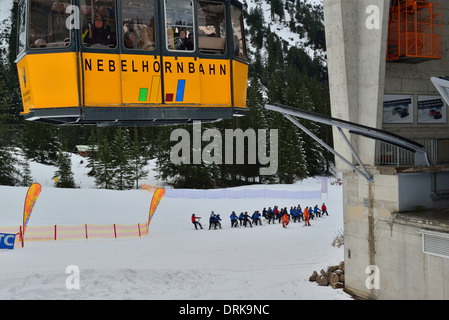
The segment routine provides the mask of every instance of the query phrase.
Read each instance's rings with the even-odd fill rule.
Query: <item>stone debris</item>
[[[322,268],[319,273],[315,270],[309,278],[309,282],[317,282],[319,286],[330,286],[335,289],[344,288],[344,260],[339,265],[329,266],[325,272]]]

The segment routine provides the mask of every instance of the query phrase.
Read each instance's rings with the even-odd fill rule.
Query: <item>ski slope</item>
[[[343,261],[344,249],[330,246],[336,232],[343,227],[341,186],[329,186],[329,194],[320,199],[301,200],[300,204],[304,207],[326,202],[330,216],[311,221],[312,227],[304,227],[302,223],[291,223],[286,230],[278,224],[231,229],[229,218],[231,212],[262,210],[266,206],[290,207],[299,204],[291,199],[257,198],[251,199],[185,199],[163,198],[150,225],[150,235],[140,238],[114,239],[100,239],[30,242],[25,243],[25,247],[12,250],[0,250],[0,299],[127,299],[200,300],[256,299],[282,300],[297,299],[352,299],[346,293],[309,282],[308,279],[312,272]],[[147,221],[152,193],[142,190],[117,191],[93,189],[88,187],[93,182],[85,175],[86,171],[78,156],[72,155],[72,164],[79,189],[55,189],[50,182],[54,168],[43,168],[33,163],[31,168],[35,178],[43,187],[32,213],[29,226],[96,224],[109,224],[113,223],[132,224]],[[0,186],[0,226],[16,226],[22,223],[23,205],[27,188]],[[257,189],[316,190],[321,187],[321,179],[310,178],[294,185],[255,186],[245,187]],[[79,289],[68,289],[65,282],[71,274],[66,272],[66,268],[72,265],[79,267]],[[223,229],[210,230],[206,227],[211,210],[222,215]],[[202,217],[203,230],[196,231],[189,220],[192,213]]]

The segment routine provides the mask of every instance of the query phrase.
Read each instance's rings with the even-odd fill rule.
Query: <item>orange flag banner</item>
[[[165,189],[163,188],[159,188],[154,192],[150,207],[149,217],[148,224],[149,225],[156,210],[158,205],[165,193]]]
[[[21,236],[24,236],[25,232],[27,226],[33,209],[36,201],[42,189],[40,184],[38,183],[33,183],[29,188],[26,197],[24,206],[23,223],[23,235]]]

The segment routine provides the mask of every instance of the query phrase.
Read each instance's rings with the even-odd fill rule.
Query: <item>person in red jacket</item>
[[[194,213],[193,215],[192,213],[191,220],[194,225],[196,230],[198,230],[197,225],[202,229],[203,229],[202,226],[197,220],[201,219],[201,217],[196,217]]]
[[[309,207],[306,207],[304,210],[304,216],[305,222],[305,226],[311,226],[309,220]]]
[[[328,217],[329,216],[327,210],[325,203],[323,203],[321,209],[323,217],[325,213]]]

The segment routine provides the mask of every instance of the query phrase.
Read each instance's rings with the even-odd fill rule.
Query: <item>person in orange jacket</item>
[[[307,207],[304,209],[304,213],[305,225],[306,227],[306,225],[311,226],[309,220],[309,207]]]
[[[283,228],[287,228],[287,226],[289,223],[289,215],[285,212],[282,218],[282,224]]]

